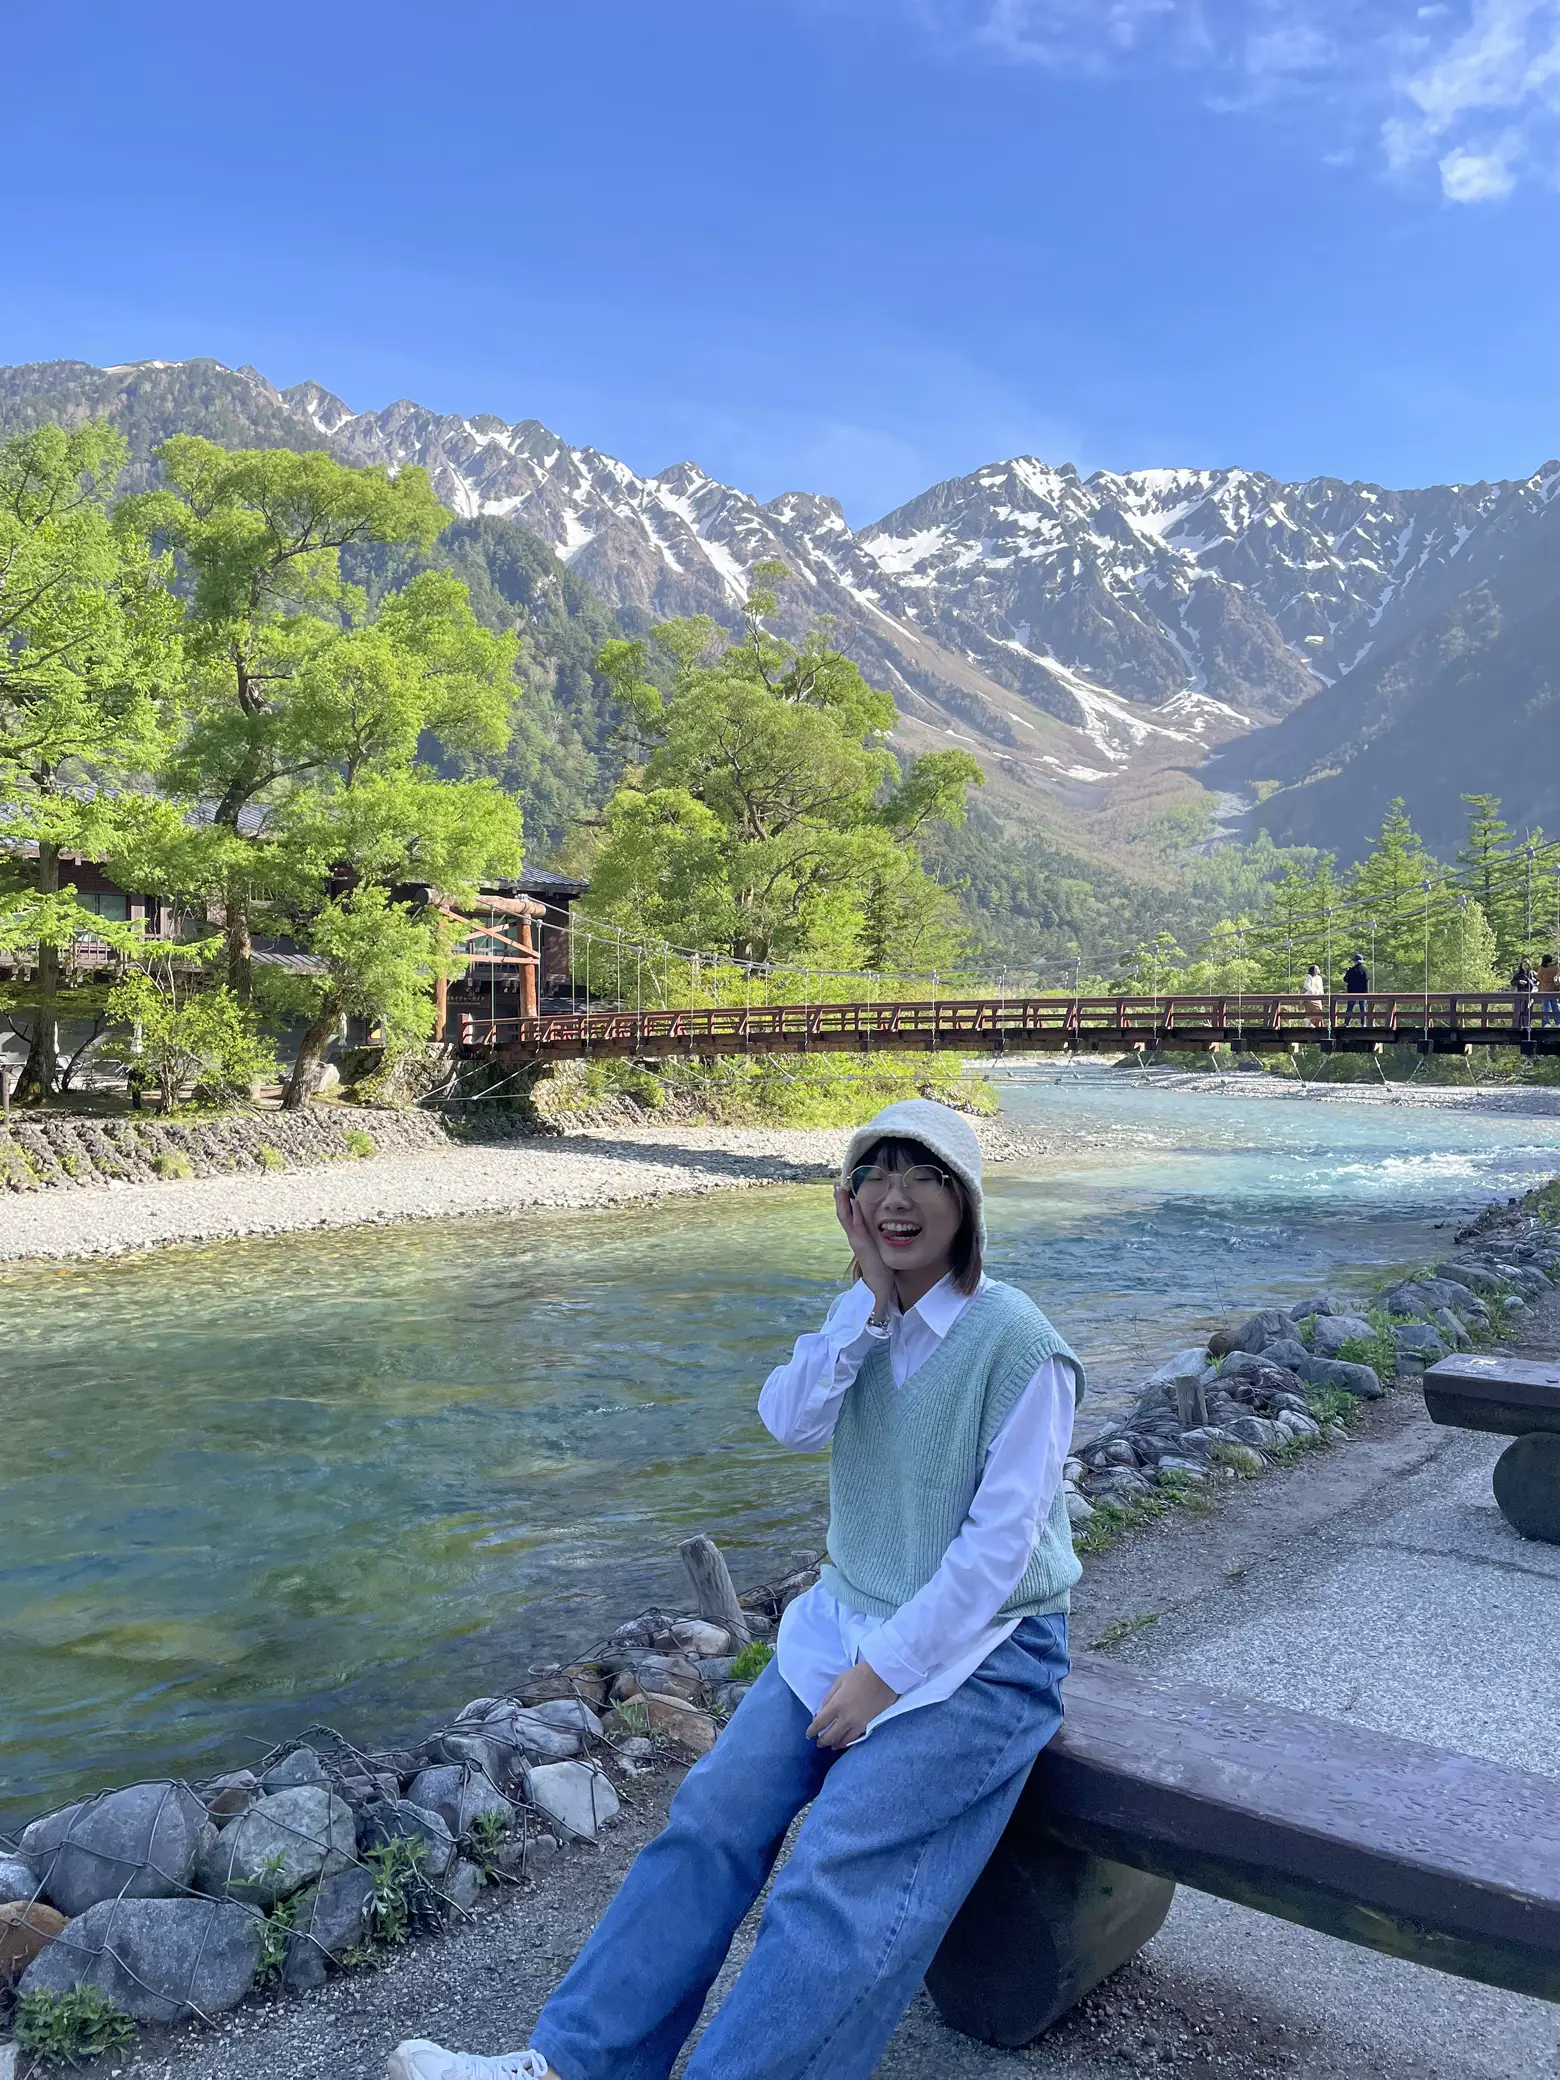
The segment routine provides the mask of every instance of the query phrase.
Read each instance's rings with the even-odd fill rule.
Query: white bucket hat
[[[944,1104],[924,1099],[911,1099],[892,1103],[851,1134],[840,1176],[847,1183],[853,1169],[873,1146],[887,1138],[918,1142],[957,1176],[967,1194],[982,1252],[986,1243],[982,1179],[983,1160],[979,1142],[967,1119]]]

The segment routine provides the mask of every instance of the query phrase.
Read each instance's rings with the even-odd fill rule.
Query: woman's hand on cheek
[[[806,1731],[822,1748],[841,1749],[860,1739],[872,1721],[897,1700],[898,1696],[866,1662],[859,1662],[835,1680]]]
[[[837,1217],[854,1254],[860,1275],[878,1302],[887,1308],[893,1306],[896,1293],[894,1273],[884,1260],[877,1236],[863,1214],[858,1199],[842,1186],[835,1186],[835,1200]]]

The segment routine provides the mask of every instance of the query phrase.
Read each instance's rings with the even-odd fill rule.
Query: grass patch
[[[1099,1635],[1089,1642],[1090,1650],[1107,1652],[1122,1644],[1129,1638],[1159,1622],[1160,1613],[1146,1612],[1116,1620],[1105,1628]]]
[[[1127,1534],[1162,1519],[1175,1507],[1175,1502],[1167,1493],[1156,1493],[1132,1497],[1120,1502],[1103,1498],[1092,1503],[1093,1516],[1090,1522],[1074,1533],[1074,1547],[1079,1554],[1098,1554],[1108,1550]]]
[[[80,1986],[67,1993],[36,1991],[20,1995],[13,2020],[17,2045],[35,2061],[47,2065],[73,2064],[134,2048],[138,2034],[133,2019],[106,1999],[97,1989]]]
[[[280,1150],[269,1144],[261,1143],[255,1152],[265,1172],[279,1172],[286,1169],[286,1161]]]
[[[1256,1454],[1259,1464],[1252,1464],[1250,1455],[1256,1448],[1237,1443],[1231,1444],[1220,1440],[1210,1448],[1211,1462],[1232,1472],[1240,1479],[1258,1479],[1266,1469],[1260,1454]]]
[[[1392,1331],[1392,1318],[1382,1309],[1368,1309],[1365,1316],[1373,1331],[1371,1338],[1353,1337],[1345,1340],[1335,1355],[1344,1362],[1367,1365],[1385,1381],[1396,1381],[1396,1346]]]
[[[1306,1391],[1306,1398],[1313,1418],[1323,1426],[1335,1422],[1352,1429],[1359,1417],[1362,1406],[1360,1399],[1339,1387],[1328,1385],[1310,1385]]]
[[[347,1154],[354,1159],[366,1159],[377,1155],[377,1145],[372,1135],[360,1128],[350,1128],[345,1135],[345,1146]]]
[[[754,1640],[744,1647],[733,1659],[730,1678],[733,1682],[750,1682],[756,1680],[773,1657],[774,1649],[770,1642]]]
[[[185,1180],[194,1177],[193,1167],[187,1154],[179,1149],[163,1151],[155,1159],[154,1168],[158,1176],[165,1180]]]

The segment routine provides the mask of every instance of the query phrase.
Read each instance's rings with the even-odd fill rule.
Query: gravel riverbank
[[[821,1181],[838,1168],[847,1130],[683,1126],[601,1129],[485,1145],[447,1146],[268,1174],[242,1174],[0,1196],[0,1260],[114,1255],[164,1245],[318,1229],[542,1209],[593,1208],[743,1187]],[[1114,1136],[1098,1134],[1029,1135],[997,1120],[977,1123],[989,1162],[1051,1156],[1111,1145]]]

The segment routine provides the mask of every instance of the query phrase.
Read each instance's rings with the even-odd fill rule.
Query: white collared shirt
[[[874,1723],[949,1697],[1020,1622],[996,1616],[1023,1575],[1062,1478],[1075,1412],[1074,1376],[1065,1360],[1051,1359],[1039,1366],[992,1443],[968,1517],[931,1580],[889,1619],[880,1621],[843,1605],[821,1581],[791,1603],[782,1619],[777,1646],[779,1672],[797,1697],[815,1713],[834,1679],[863,1659],[899,1697]],[[798,1339],[791,1360],[771,1373],[759,1397],[759,1416],[778,1442],[800,1451],[821,1451],[831,1439],[844,1397],[871,1349],[886,1336],[893,1384],[900,1389],[938,1348],[970,1302],[948,1276],[905,1312],[893,1312],[887,1332],[867,1327],[874,1296],[860,1280],[834,1302],[821,1330]]]

